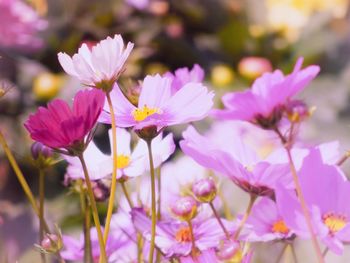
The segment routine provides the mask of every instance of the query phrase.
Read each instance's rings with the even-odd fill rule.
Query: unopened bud
[[[220,246],[216,253],[218,258],[219,259],[226,262],[238,263],[242,262],[243,255],[242,251],[238,242],[232,241],[224,241]]]
[[[41,243],[41,248],[45,251],[51,253],[55,253],[62,249],[62,245],[63,246],[61,238],[55,234],[47,234],[44,238]]]
[[[294,101],[290,101],[285,107],[285,109],[288,119],[292,122],[300,122],[304,120],[309,117],[312,113],[312,109],[310,110],[305,103],[299,100],[292,100]]]
[[[197,213],[197,203],[195,199],[189,196],[185,196],[187,197],[181,197],[174,202],[170,207],[171,210],[173,214],[182,220],[187,221],[188,221],[195,217]]]
[[[217,191],[215,183],[213,179],[211,178],[204,178],[195,182],[192,186],[192,191],[194,194],[197,200],[201,202],[208,203],[212,201],[216,196]]]
[[[31,147],[31,153],[34,160],[36,160],[40,158],[42,158],[46,159],[47,158],[52,157],[53,153],[52,149],[39,142],[34,142]]]
[[[238,65],[238,70],[240,74],[244,77],[248,79],[254,79],[262,75],[263,73],[272,71],[272,66],[269,60],[266,59],[261,57],[246,57],[241,60],[240,61]]]

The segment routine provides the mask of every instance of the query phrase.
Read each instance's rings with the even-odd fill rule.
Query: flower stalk
[[[253,206],[257,198],[257,196],[252,194],[251,193],[248,205],[245,213],[238,227],[237,231],[236,231],[234,236],[234,240],[237,240],[239,236],[239,235],[243,228],[251,212]]]

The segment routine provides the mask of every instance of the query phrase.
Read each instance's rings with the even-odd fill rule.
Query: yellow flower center
[[[289,228],[288,228],[283,220],[279,220],[275,222],[272,227],[272,231],[275,233],[287,234],[289,232]]]
[[[134,120],[139,122],[142,121],[148,117],[156,113],[160,113],[160,109],[156,108],[150,108],[146,105],[145,105],[141,108],[137,108],[134,110],[133,110],[132,114],[134,118]]]
[[[324,223],[328,228],[330,232],[334,233],[339,231],[345,227],[347,223],[346,217],[341,215],[337,215],[333,213],[328,213],[323,216],[323,221]]]
[[[118,169],[122,169],[128,166],[130,162],[130,157],[126,155],[125,155],[122,154],[117,156],[117,167]]]
[[[177,241],[182,243],[183,242],[191,242],[192,240],[191,231],[189,227],[181,227],[177,232],[175,236],[175,238]]]

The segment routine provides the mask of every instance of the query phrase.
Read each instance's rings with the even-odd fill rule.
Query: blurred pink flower
[[[121,35],[115,35],[114,38],[108,37],[98,43],[90,49],[85,43],[79,48],[78,52],[71,57],[65,53],[60,52],[58,55],[59,62],[67,74],[77,77],[84,85],[103,89],[104,90],[110,90],[113,86],[114,83],[122,72],[125,63],[134,45],[133,43],[129,42],[124,50],[124,43]]]
[[[176,93],[176,92],[186,84],[192,82],[196,83],[200,83],[203,81],[204,77],[204,70],[197,64],[196,63],[190,71],[187,67],[176,69],[174,73],[168,72],[166,73],[162,76],[167,77],[172,79],[171,88],[172,86],[172,94]]]
[[[238,65],[238,70],[241,75],[248,78],[253,79],[254,79],[266,72],[270,72],[272,71],[272,67],[271,63],[268,59],[261,57],[255,57],[251,56],[253,57],[245,57],[241,59]]]
[[[259,159],[251,153],[252,152],[239,141],[234,145],[223,147],[219,146],[212,141],[201,135],[190,125],[183,133],[184,140],[180,141],[180,145],[183,152],[191,157],[197,162],[203,166],[225,175],[243,190],[249,193],[257,195],[272,195],[277,183],[281,182],[289,189],[294,187],[288,164],[273,164]],[[237,149],[234,153],[230,148]]]
[[[25,51],[29,49],[36,49],[42,47],[44,43],[42,39],[37,36],[38,32],[45,29],[47,26],[47,21],[40,19],[37,13],[28,5],[24,1],[18,0],[0,0],[0,36],[1,34],[0,42],[0,46],[7,48],[17,48],[21,49]]]
[[[75,95],[72,110],[66,102],[60,99],[56,99],[49,103],[47,107],[39,107],[38,111],[34,114],[31,114],[24,125],[29,132],[32,139],[40,142],[51,148],[63,148],[70,149],[77,146],[81,147],[84,143],[84,138],[92,129],[96,123],[97,119],[101,112],[105,98],[105,94],[98,90],[83,90],[85,91],[80,91]]]
[[[115,113],[118,127],[132,127],[136,130],[151,126],[157,127],[157,131],[165,127],[178,124],[185,123],[202,119],[207,116],[213,104],[212,99],[214,95],[213,92],[209,92],[207,88],[200,83],[189,83],[184,86],[174,94],[171,94],[171,79],[157,75],[153,76],[148,76],[144,79],[137,107],[130,103],[116,84],[111,94],[112,100],[114,101]],[[108,105],[106,103],[104,108],[99,121],[105,123],[111,122]]]
[[[305,159],[298,174],[302,191],[304,194],[305,200],[310,211],[314,232],[323,242],[327,246],[334,252],[341,255],[344,249],[343,242],[350,243],[350,207],[348,203],[350,199],[350,184],[343,173],[338,166],[325,164],[322,159],[320,152],[315,148]],[[286,190],[283,185],[279,185],[276,190],[276,198],[278,207],[288,227],[294,231],[298,235],[303,238],[309,238],[310,236],[301,207],[294,192]]]
[[[260,125],[265,128],[270,128],[278,123],[282,116],[281,110],[288,101],[299,92],[304,89],[309,82],[317,75],[320,70],[318,66],[313,65],[301,70],[303,58],[299,58],[291,74],[284,76],[280,70],[276,70],[271,73],[265,73],[254,82],[251,89],[245,91],[229,93],[223,96],[222,100],[226,109],[222,110],[213,110],[213,115],[220,119],[243,120],[252,122]]]

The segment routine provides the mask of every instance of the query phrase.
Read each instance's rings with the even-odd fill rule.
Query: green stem
[[[87,186],[87,191],[92,210],[92,213],[97,232],[100,250],[100,262],[105,263],[107,263],[107,258],[105,248],[105,244],[104,242],[99,218],[98,213],[97,207],[92,188],[90,179],[88,173],[87,167],[82,153],[78,155],[78,156],[83,168],[85,178],[85,182]]]
[[[88,200],[84,189],[82,180],[79,180],[80,191],[79,192],[81,208],[81,211],[84,217],[84,224],[83,228],[84,236],[84,262],[91,263],[92,261],[91,239],[90,235],[91,221],[90,216],[90,212],[87,204]]]
[[[160,166],[156,169],[157,173],[157,182],[158,190],[157,188],[158,193],[157,206],[157,220],[160,221],[161,219],[161,166]],[[161,258],[161,254],[159,250],[157,250],[156,257],[156,262],[160,262]]]
[[[108,204],[106,220],[105,223],[104,236],[103,236],[105,245],[107,243],[110,226],[114,205],[116,189],[117,181],[117,145],[116,124],[115,115],[113,106],[111,98],[109,92],[106,92],[107,102],[108,102],[111,118],[112,140],[112,145],[113,167],[112,174],[111,189]]]
[[[212,210],[214,215],[223,231],[226,236],[227,240],[230,240],[230,235],[226,228],[225,227],[223,223],[214,206],[212,202],[209,202],[209,206],[210,206]]]
[[[286,242],[282,249],[275,262],[275,263],[279,263],[280,262],[282,258],[285,253],[285,252],[287,249],[289,244],[287,243]]]
[[[235,231],[234,239],[237,240],[239,236],[239,235],[243,228],[250,214],[255,201],[257,198],[257,196],[252,194],[250,195],[250,199],[245,213],[242,219],[236,232]]]
[[[153,159],[151,142],[153,141],[151,140],[146,140],[147,144],[149,157],[150,168],[151,182],[151,208],[152,212],[151,215],[152,219],[151,238],[150,248],[149,255],[149,263],[153,263],[154,250],[155,246],[155,242],[156,224],[157,220],[156,213],[156,198],[155,193],[156,195],[155,182],[155,175]]]
[[[8,159],[18,179],[25,194],[35,213],[38,217],[40,220],[40,216],[39,208],[38,208],[33,194],[30,189],[29,185],[27,183],[25,178],[16,161],[10,149],[7,144],[5,139],[3,135],[0,130],[0,144],[1,144]],[[43,222],[43,226],[46,232],[50,233],[48,226],[44,218]]]
[[[45,188],[45,175],[44,170],[40,168],[39,171],[39,220],[40,218],[39,227],[39,244],[41,243],[44,238],[44,208]],[[41,253],[41,261],[44,263],[46,262],[46,257],[44,253]]]

